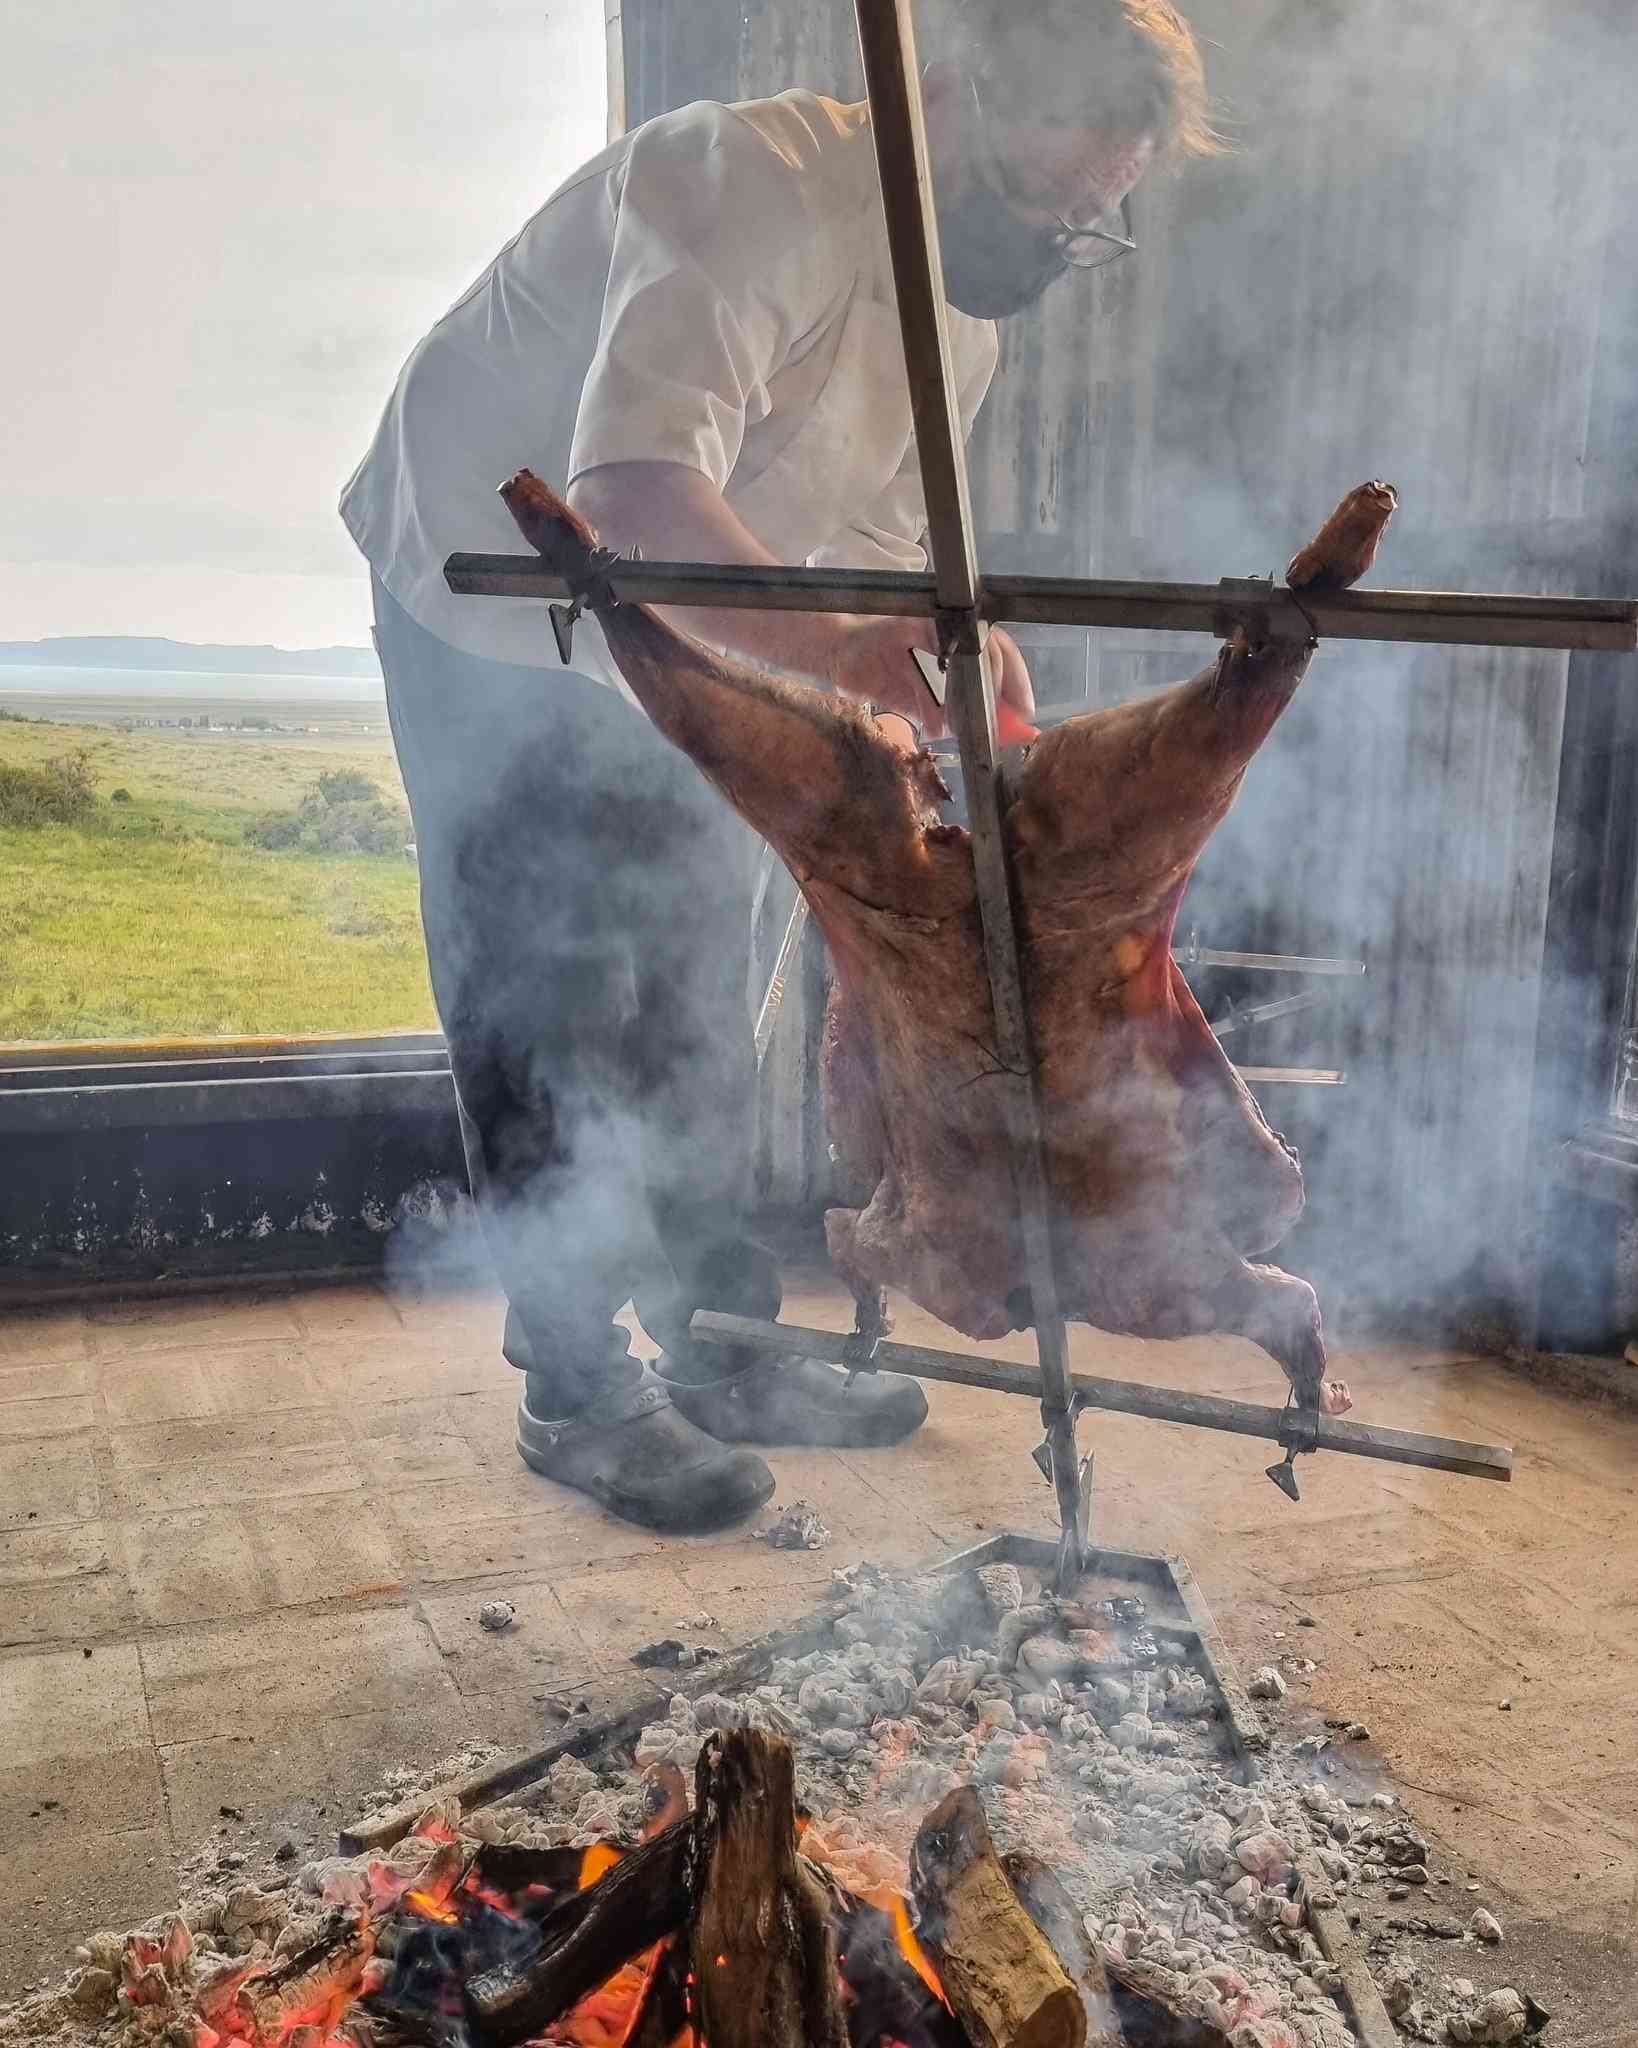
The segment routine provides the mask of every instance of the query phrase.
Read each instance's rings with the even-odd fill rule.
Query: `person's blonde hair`
[[[1171,0],[930,0],[927,56],[948,56],[976,73],[1003,100],[1005,113],[1020,114],[1032,106],[1052,116],[1130,132],[1153,133],[1165,153],[1179,157],[1209,156],[1226,146],[1214,128],[1200,48],[1190,24]]]

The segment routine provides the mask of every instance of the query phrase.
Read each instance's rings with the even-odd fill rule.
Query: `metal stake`
[[[928,542],[939,610],[940,652],[947,657],[947,713],[958,741],[967,799],[984,948],[994,1014],[1000,1107],[1009,1139],[1042,1389],[1041,1406],[1060,1521],[1059,1584],[1066,1587],[1084,1565],[1087,1519],[1074,1429],[1068,1348],[1052,1254],[1049,1190],[1021,970],[1012,881],[1003,828],[993,689],[984,658],[985,631],[965,461],[945,317],[945,300],[909,0],[855,0],[928,518]]]

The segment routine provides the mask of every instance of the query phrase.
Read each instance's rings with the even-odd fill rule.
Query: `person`
[[[524,465],[559,486],[609,545],[654,559],[921,569],[925,518],[868,109],[797,89],[747,104],[694,104],[644,123],[576,172],[529,221],[411,353],[340,509],[372,572],[376,638],[416,838],[430,976],[449,1049],[472,1188],[508,1303],[502,1356],[525,1374],[516,1442],[532,1468],[653,1529],[699,1529],[745,1517],[774,1489],[757,1444],[890,1444],[918,1428],[927,1406],[915,1381],[694,1346],[688,1321],[695,1306],[772,1318],[782,1299],[777,1261],[748,1237],[745,1216],[755,1084],[748,995],[755,839],[634,705],[591,617],[576,627],[572,671],[560,667],[542,603],[451,595],[442,574],[451,551],[519,551],[496,485]],[[1169,0],[951,0],[922,83],[962,429],[969,432],[997,360],[996,320],[1026,307],[1055,279],[1132,247],[1126,197],[1158,155],[1210,147],[1201,64],[1191,31]],[[908,650],[933,644],[931,622],[691,608],[673,621],[709,644],[935,727],[938,713]],[[1028,715],[1030,678],[1015,642],[993,634],[1001,699]],[[629,1299],[662,1357],[642,1366],[614,1318]]]

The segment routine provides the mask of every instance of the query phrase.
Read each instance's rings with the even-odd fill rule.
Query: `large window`
[[[0,263],[28,286],[0,331],[7,406],[0,556],[0,1041],[425,1029],[433,1020],[418,927],[414,851],[369,633],[368,577],[334,510],[407,351],[562,177],[602,145],[606,126],[602,7],[587,0],[544,11],[531,0],[408,0],[401,6],[310,0],[271,10],[172,0],[165,7],[29,10],[8,31],[0,192]]]

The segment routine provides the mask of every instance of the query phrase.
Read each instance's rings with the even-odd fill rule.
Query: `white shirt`
[[[543,206],[408,358],[369,450],[340,500],[346,526],[393,597],[421,625],[454,647],[502,661],[552,667],[558,663],[542,602],[450,594],[442,567],[452,551],[525,551],[496,486],[524,465],[561,490],[587,469],[619,461],[674,461],[702,472],[770,551],[789,564],[922,569],[925,513],[867,108],[794,91],[731,107],[700,102],[645,124],[588,164]],[[995,326],[950,309],[950,340],[963,433],[969,431],[996,365]],[[623,689],[593,620],[576,629],[575,668]]]

